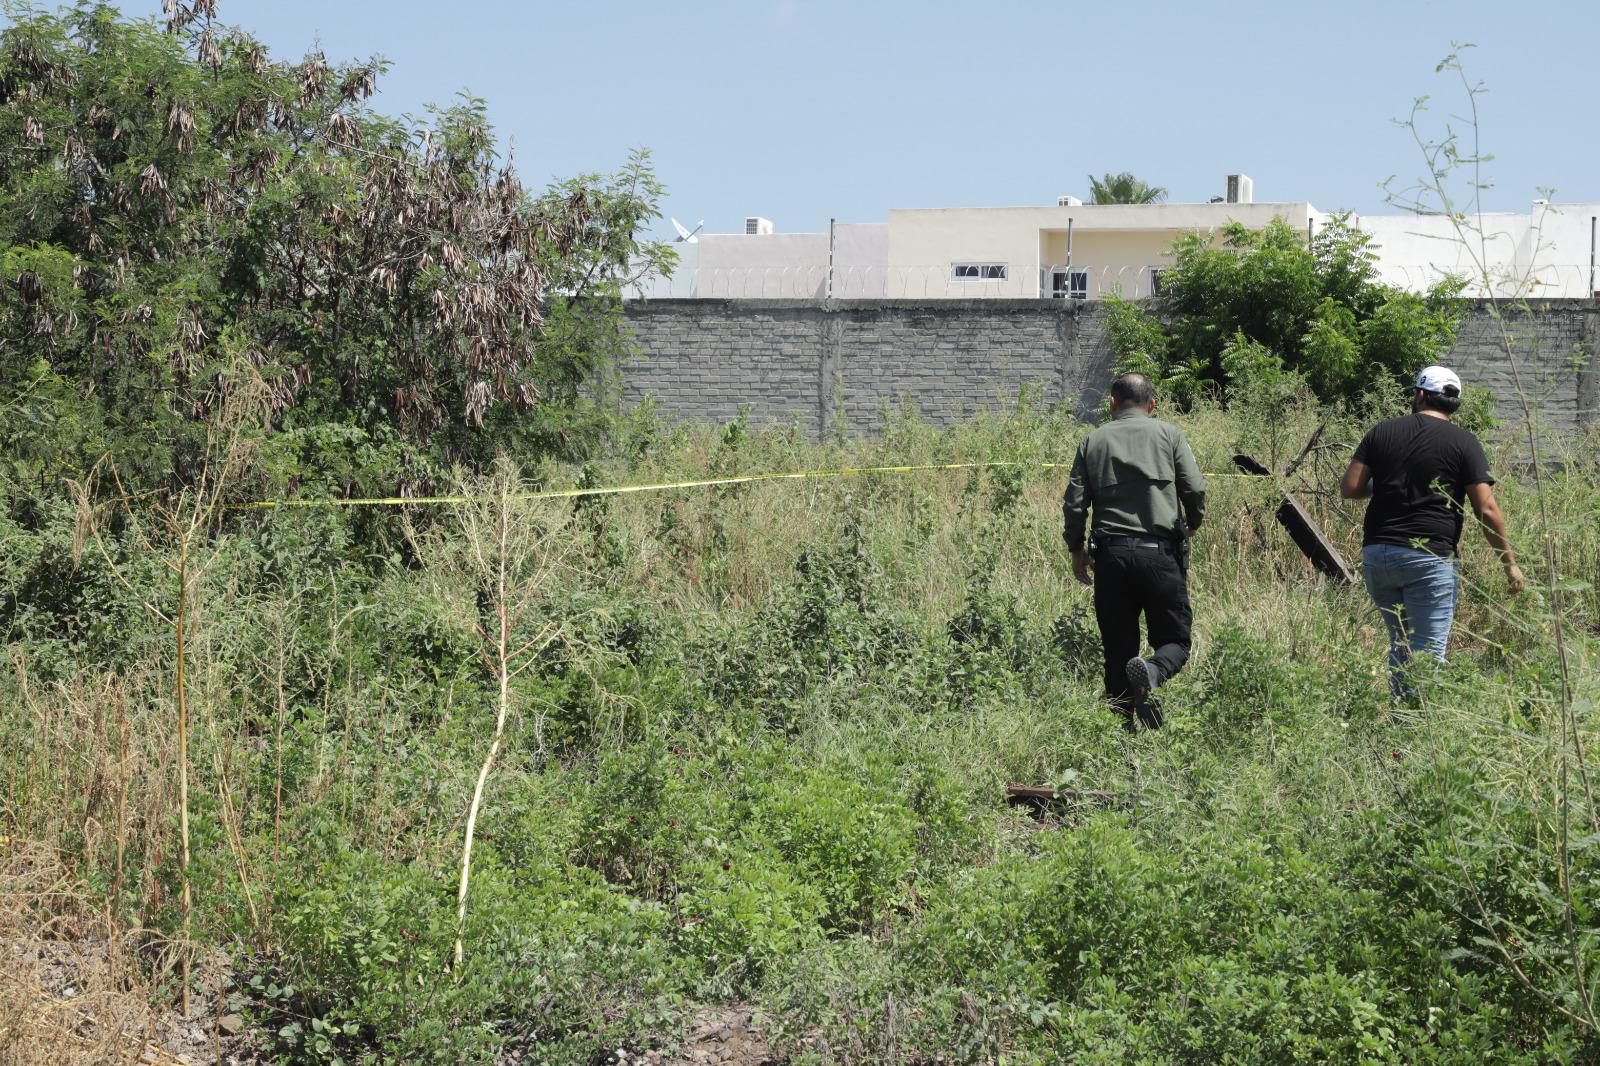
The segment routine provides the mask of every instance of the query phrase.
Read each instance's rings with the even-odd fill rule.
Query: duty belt
[[[1147,548],[1162,550],[1171,550],[1173,546],[1171,541],[1159,538],[1112,534],[1094,534],[1093,539],[1096,547],[1108,547],[1113,546],[1124,547]]]

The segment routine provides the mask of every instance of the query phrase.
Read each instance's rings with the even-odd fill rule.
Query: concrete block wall
[[[910,398],[928,420],[941,425],[968,416],[981,406],[1013,402],[1024,384],[1036,384],[1053,403],[1064,394],[1063,372],[1074,357],[1070,344],[1071,316],[1032,314],[999,314],[988,310],[949,317],[923,308],[882,306],[841,312],[836,400],[848,427],[872,428],[878,423],[882,406]]]
[[[1516,389],[1517,376],[1544,427],[1566,433],[1595,423],[1600,412],[1600,368],[1590,356],[1600,350],[1600,300],[1564,299],[1533,302],[1525,309],[1506,309],[1498,320],[1483,303],[1476,303],[1460,329],[1449,360],[1466,382],[1488,386],[1495,394],[1499,416],[1509,422],[1520,422],[1521,412]],[[1507,358],[1507,335],[1514,359]]]
[[[1070,402],[1081,416],[1101,407],[1113,364],[1105,310],[1098,304],[1053,300],[667,300],[630,302],[625,310],[642,352],[622,368],[623,403],[635,403],[649,394],[665,417],[723,424],[747,404],[754,423],[797,422],[813,436],[832,432],[841,418],[850,431],[872,433],[879,428],[884,408],[909,401],[933,424],[949,424],[988,406],[1006,406],[1028,385],[1047,403]],[[1600,349],[1600,300],[1550,300],[1504,315],[1525,385],[1548,428],[1569,431],[1595,421],[1600,411],[1600,378],[1586,357]],[[1494,389],[1502,416],[1514,422],[1520,415],[1497,321],[1483,304],[1473,304],[1448,360],[1469,383],[1483,383]]]
[[[828,318],[814,301],[752,301],[676,300],[628,304],[628,318],[641,352],[622,366],[624,403],[635,403],[650,394],[663,414],[671,420],[725,423],[737,417],[742,406],[749,405],[754,423],[798,421],[813,434],[819,433],[819,355]]]

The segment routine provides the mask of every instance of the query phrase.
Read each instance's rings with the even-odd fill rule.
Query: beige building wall
[[[825,284],[828,259],[828,239],[826,234],[805,233],[757,234],[704,234],[698,240],[698,261],[693,295],[705,298],[820,298]]]
[[[1126,297],[1149,296],[1149,268],[1170,262],[1169,247],[1178,236],[1191,232],[1213,232],[1234,221],[1259,229],[1278,216],[1300,230],[1322,215],[1307,203],[1222,204],[1094,205],[1059,207],[894,210],[890,212],[886,295],[910,297],[1027,297],[1050,296],[1050,269],[1067,267],[1067,230],[1072,230],[1071,266],[1091,268],[1090,299],[1120,291]],[[1005,278],[959,279],[952,273],[956,264],[1005,265]]]
[[[969,209],[890,210],[886,296],[918,298],[972,297],[1026,297],[1038,295],[1039,263],[1038,232],[1047,208],[983,208]],[[1004,265],[1008,273],[1004,279],[953,281],[951,269],[957,263]]]
[[[1144,230],[1116,232],[1092,229],[1079,232],[1075,228],[1069,255],[1066,230],[1045,231],[1041,236],[1041,252],[1046,286],[1051,273],[1072,268],[1088,271],[1087,299],[1099,299],[1114,295],[1133,298],[1151,296],[1151,269],[1169,266],[1173,260],[1170,251],[1176,240],[1195,230]]]

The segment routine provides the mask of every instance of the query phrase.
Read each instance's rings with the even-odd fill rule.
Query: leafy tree
[[[1174,265],[1162,275],[1164,323],[1125,301],[1113,304],[1111,337],[1122,367],[1154,374],[1179,403],[1189,403],[1203,392],[1264,388],[1278,396],[1305,386],[1324,400],[1352,399],[1376,388],[1389,389],[1450,350],[1458,326],[1460,281],[1447,279],[1421,295],[1379,283],[1370,237],[1337,218],[1325,225],[1310,241],[1280,218],[1258,231],[1236,223],[1222,229],[1220,246],[1211,233],[1186,234],[1173,245]]]
[[[377,60],[338,65],[315,52],[296,64],[273,60],[248,34],[215,23],[215,0],[167,4],[167,24],[127,19],[101,4],[50,15],[19,7],[0,38],[0,448],[15,474],[50,482],[109,453],[137,484],[182,480],[199,461],[204,435],[233,379],[248,375],[266,397],[259,425],[266,450],[294,466],[344,464],[346,474],[384,491],[425,482],[450,463],[480,464],[498,447],[529,457],[577,447],[595,420],[589,385],[626,342],[616,301],[631,272],[661,270],[671,253],[636,237],[662,193],[643,152],[614,177],[584,175],[535,195],[498,155],[483,101],[466,97],[419,120],[391,120],[364,106],[385,67]]]
[[[1115,174],[1107,174],[1102,178],[1088,177],[1091,193],[1090,204],[1147,204],[1164,202],[1169,192],[1165,187],[1152,186],[1137,178],[1130,172],[1125,171]]]

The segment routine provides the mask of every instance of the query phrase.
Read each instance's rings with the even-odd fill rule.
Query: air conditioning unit
[[[1058,197],[1057,205],[1061,207],[1075,207],[1083,205],[1083,201],[1078,197],[1067,195]]]
[[[1227,175],[1225,202],[1230,203],[1253,203],[1253,184],[1250,178],[1242,173]]]
[[[745,218],[745,235],[767,235],[773,233],[773,224],[771,220],[757,216],[750,216]]]

